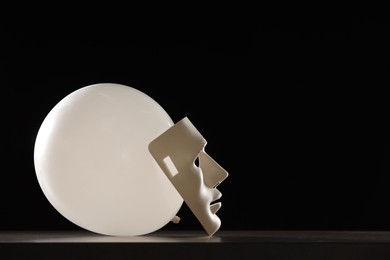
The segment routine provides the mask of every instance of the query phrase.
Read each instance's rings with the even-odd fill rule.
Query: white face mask
[[[221,202],[210,204],[223,196],[220,191],[215,188],[228,177],[228,173],[205,152],[205,147],[207,142],[186,116],[155,139],[149,145],[149,150],[152,155],[165,174],[174,186],[202,225],[210,236],[214,234],[221,226],[221,221],[216,213],[221,206]],[[199,165],[195,165],[198,159]]]

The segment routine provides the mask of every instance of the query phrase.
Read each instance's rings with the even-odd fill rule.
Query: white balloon
[[[135,236],[153,232],[161,228],[174,218],[182,205],[183,199],[162,171],[149,152],[148,145],[152,140],[171,127],[174,123],[167,113],[157,102],[141,91],[121,84],[104,83],[86,86],[71,93],[60,101],[48,114],[41,125],[36,138],[34,150],[34,165],[39,184],[45,196],[55,209],[68,220],[81,227],[90,231],[106,235],[121,236]]]

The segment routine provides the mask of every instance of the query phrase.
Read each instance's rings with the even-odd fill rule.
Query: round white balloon
[[[37,178],[45,196],[57,211],[71,222],[87,230],[105,235],[122,236],[133,236],[151,233],[165,226],[178,212],[184,201],[149,153],[148,144],[174,124],[166,112],[157,102],[141,91],[121,84],[104,83],[86,86],[71,93],[60,101],[48,114],[41,125],[36,138],[34,150],[34,162]]]

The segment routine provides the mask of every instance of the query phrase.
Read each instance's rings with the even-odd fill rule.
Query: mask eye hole
[[[171,176],[172,177],[174,177],[177,173],[178,175],[178,171],[173,162],[169,156],[168,156],[163,159],[163,160],[167,168],[168,169]]]

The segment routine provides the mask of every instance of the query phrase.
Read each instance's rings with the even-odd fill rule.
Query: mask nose
[[[209,187],[216,187],[223,181],[228,177],[228,175],[227,171],[220,166],[217,162],[204,151],[201,151],[199,155],[199,166],[202,170],[205,184]]]

